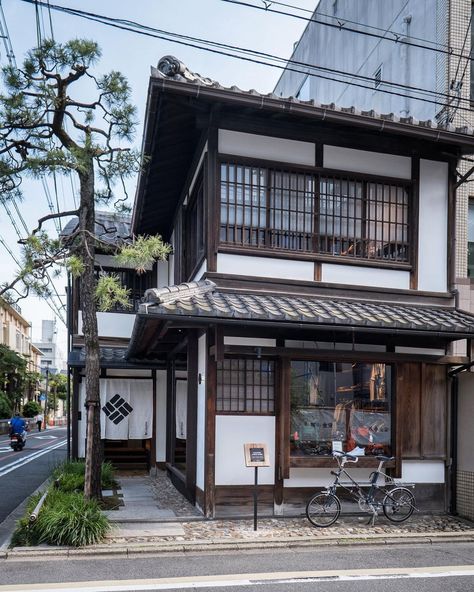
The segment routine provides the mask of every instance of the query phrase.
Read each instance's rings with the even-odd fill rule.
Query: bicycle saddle
[[[395,457],[390,457],[382,455],[377,455],[376,458],[380,460],[389,461],[395,460]]]

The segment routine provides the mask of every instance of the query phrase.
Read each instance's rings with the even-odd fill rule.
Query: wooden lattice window
[[[220,237],[222,243],[257,248],[289,251],[310,252],[354,258],[401,262],[409,262],[409,184],[367,180],[340,175],[328,175],[320,173],[305,173],[228,163],[222,163],[221,168],[221,214]]]
[[[274,413],[275,383],[275,362],[271,360],[255,359],[227,359],[217,364],[217,395],[216,408],[217,412],[235,412],[255,414],[264,413]]]

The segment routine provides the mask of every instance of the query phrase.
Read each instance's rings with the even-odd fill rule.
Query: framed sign
[[[267,444],[263,443],[245,443],[244,446],[245,459],[245,463],[247,467],[270,467],[269,454]]]

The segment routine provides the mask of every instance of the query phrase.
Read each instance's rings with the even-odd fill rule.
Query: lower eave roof
[[[150,320],[156,323],[158,319],[177,324],[184,321],[203,326],[217,323],[267,326],[297,328],[311,328],[325,330],[347,329],[357,332],[399,334],[435,337],[447,342],[460,339],[474,338],[474,315],[452,308],[419,306],[380,302],[352,300],[266,293],[262,292],[255,293],[219,288],[209,279],[158,289],[147,290],[143,303],[140,307],[128,353],[130,355],[139,350],[140,329]]]

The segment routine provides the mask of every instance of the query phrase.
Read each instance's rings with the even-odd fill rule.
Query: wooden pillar
[[[198,387],[198,335],[197,331],[193,330],[188,333],[187,360],[187,405],[186,450],[186,488],[189,494],[188,498],[195,503],[196,491],[196,470],[197,448],[197,409]]]
[[[214,344],[214,331],[212,329],[208,331],[206,354],[207,358],[206,367],[206,378],[205,382],[206,398],[205,437],[205,452],[204,501],[204,513],[207,518],[213,518],[215,513],[215,441],[216,419],[215,421],[216,407],[217,373],[217,364],[213,356],[209,354],[211,348]]]
[[[167,416],[166,427],[167,438],[166,443],[166,461],[172,465],[174,462],[176,433],[175,416],[175,360],[169,360],[167,366],[167,392],[166,396],[167,402],[167,408],[166,412]]]

